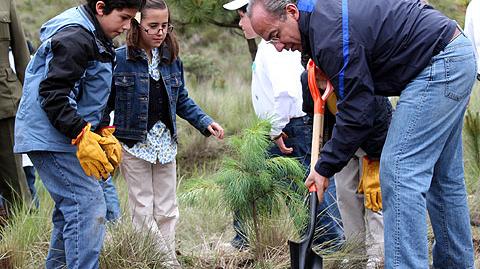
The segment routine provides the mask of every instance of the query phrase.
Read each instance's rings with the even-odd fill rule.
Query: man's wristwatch
[[[480,74],[477,73],[477,80],[480,81]]]

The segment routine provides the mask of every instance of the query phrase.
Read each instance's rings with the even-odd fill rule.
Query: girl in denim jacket
[[[147,0],[145,6],[132,22],[131,28],[127,35],[127,45],[116,50],[117,63],[114,73],[114,79],[107,114],[114,108],[116,130],[115,135],[122,143],[124,156],[120,168],[128,187],[129,206],[135,228],[149,231],[155,234],[161,247],[169,256],[172,266],[178,266],[175,255],[174,239],[175,235],[175,227],[179,214],[176,198],[176,165],[175,158],[177,150],[176,114],[186,120],[206,136],[213,135],[219,139],[223,139],[224,131],[221,126],[204,113],[189,96],[185,87],[183,66],[178,57],[178,46],[170,19],[170,13],[164,0]]]

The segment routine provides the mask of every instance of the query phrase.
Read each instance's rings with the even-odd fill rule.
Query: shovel
[[[311,164],[310,166],[311,172],[314,167],[318,159],[320,149],[323,143],[323,136],[324,114],[326,101],[333,91],[333,87],[329,80],[325,79],[326,77],[319,68],[317,68],[312,60],[309,60],[307,65],[308,77],[308,83],[311,94],[314,101],[314,115],[312,141]],[[291,260],[291,269],[323,269],[323,258],[320,256],[312,250],[312,245],[314,238],[314,234],[316,226],[316,217],[317,207],[319,203],[317,197],[315,184],[312,184],[309,188],[308,201],[309,199],[310,218],[305,235],[299,242],[289,241],[290,254]],[[318,75],[327,81],[327,86],[325,92],[321,96],[317,86],[316,79],[316,75]]]

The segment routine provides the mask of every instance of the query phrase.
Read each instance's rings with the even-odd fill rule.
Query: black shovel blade
[[[302,242],[295,242],[289,240],[288,242],[290,251],[291,265],[291,269],[323,269],[323,258],[312,250],[307,244],[302,244]]]
[[[313,251],[312,250],[311,259],[311,263],[308,265],[306,266],[310,266],[309,269],[323,269],[323,258],[319,255]]]
[[[315,253],[312,249],[312,245],[316,223],[316,210],[318,202],[316,192],[310,192],[309,195],[310,217],[310,221],[305,234],[303,238],[298,242],[288,241],[289,245],[291,261],[291,269],[323,269],[323,261],[322,257]]]

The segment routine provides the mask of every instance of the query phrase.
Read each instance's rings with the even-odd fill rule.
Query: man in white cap
[[[301,63],[301,56],[299,52],[288,51],[278,52],[273,45],[262,39],[259,45],[252,67],[252,101],[255,113],[260,119],[269,119],[272,125],[270,136],[276,145],[269,150],[271,156],[283,156],[297,158],[307,169],[310,165],[311,139],[313,118],[302,111],[302,88],[300,77],[304,69]],[[340,225],[340,215],[336,203],[335,183],[332,179],[326,198],[319,211],[324,213],[319,217],[322,228],[322,233],[317,243],[330,242],[335,245],[343,240],[343,231]],[[250,20],[246,13],[249,0],[234,0],[222,6],[228,10],[236,11],[240,17],[239,25],[242,29],[246,39],[253,39],[258,37],[251,25]],[[246,246],[247,242],[240,222],[235,217],[234,226],[237,233],[231,244],[240,249]]]

